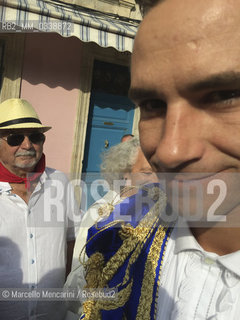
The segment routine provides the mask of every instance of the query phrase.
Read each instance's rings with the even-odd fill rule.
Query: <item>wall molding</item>
[[[142,16],[138,5],[135,0],[61,0],[63,1],[58,1],[64,3],[81,7],[99,11],[106,14],[107,13],[119,15],[119,16],[127,18],[141,20]],[[55,1],[54,0],[50,0],[50,1],[55,3]]]

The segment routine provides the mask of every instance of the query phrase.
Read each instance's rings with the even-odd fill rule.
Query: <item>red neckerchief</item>
[[[4,182],[13,183],[25,183],[25,186],[29,191],[30,187],[30,182],[34,181],[44,172],[45,168],[45,156],[43,153],[42,156],[36,166],[35,169],[34,173],[27,174],[26,178],[23,178],[16,175],[12,173],[7,169],[5,168],[1,162],[0,163],[0,181]]]

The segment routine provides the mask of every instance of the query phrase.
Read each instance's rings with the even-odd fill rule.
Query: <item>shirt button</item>
[[[208,257],[205,257],[204,261],[207,265],[211,265],[215,263],[215,261]]]
[[[34,264],[35,262],[34,258],[33,260],[32,258],[31,263]]]
[[[33,234],[31,232],[30,237],[31,238],[33,238]]]

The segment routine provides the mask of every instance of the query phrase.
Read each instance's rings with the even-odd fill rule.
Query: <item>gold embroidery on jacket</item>
[[[160,213],[165,209],[166,203],[166,196],[160,189],[160,199],[150,210],[140,222],[136,229],[129,224],[122,222],[119,234],[123,242],[121,246],[118,250],[109,260],[104,267],[104,259],[102,254],[98,252],[94,253],[88,260],[86,264],[86,288],[101,288],[108,287],[109,282],[128,258],[129,260],[122,283],[117,284],[116,289],[127,284],[126,288],[120,290],[117,295],[118,298],[113,302],[109,299],[92,301],[93,300],[88,300],[83,303],[83,308],[85,316],[84,320],[97,320],[101,319],[101,315],[100,310],[113,310],[125,305],[131,295],[132,281],[128,284],[130,276],[130,268],[135,263],[142,251],[143,247],[154,231],[155,226],[156,227],[160,217]],[[157,251],[161,249],[162,242],[166,231],[166,227],[160,227],[154,239],[151,249],[144,274],[149,271],[149,262],[151,259],[155,259],[157,264]],[[144,276],[140,302],[138,309],[141,310],[141,308],[145,309],[146,300],[147,290],[147,286],[144,282],[150,281]],[[103,231],[117,223],[112,222],[107,225],[101,230],[98,233]],[[146,319],[148,318],[141,317],[141,313],[139,319]],[[151,279],[151,286],[153,286]]]
[[[148,254],[147,259],[145,266],[144,274],[142,283],[141,294],[137,312],[136,320],[145,319],[151,319],[150,315],[152,303],[153,291],[154,286],[156,279],[156,271],[158,264],[159,258],[161,251],[163,242],[166,234],[167,229],[168,228],[160,225],[155,235]],[[166,247],[166,243],[164,249],[164,251]]]

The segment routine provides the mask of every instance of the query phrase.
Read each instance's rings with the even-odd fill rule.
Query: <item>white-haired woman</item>
[[[120,202],[125,198],[135,193],[138,186],[159,181],[158,180],[157,175],[153,172],[151,167],[147,161],[141,149],[138,136],[126,141],[118,144],[105,151],[102,156],[101,173],[103,178],[110,187],[110,191],[102,198],[94,203],[87,211],[84,215],[75,244],[72,265],[72,271],[68,277],[65,287],[68,288],[74,288],[78,287],[83,288],[85,283],[84,277],[83,268],[79,261],[85,259],[85,251],[84,249],[87,237],[88,229],[97,221],[111,212],[116,204]],[[81,303],[74,301],[69,306],[69,310],[79,314],[81,313]]]

